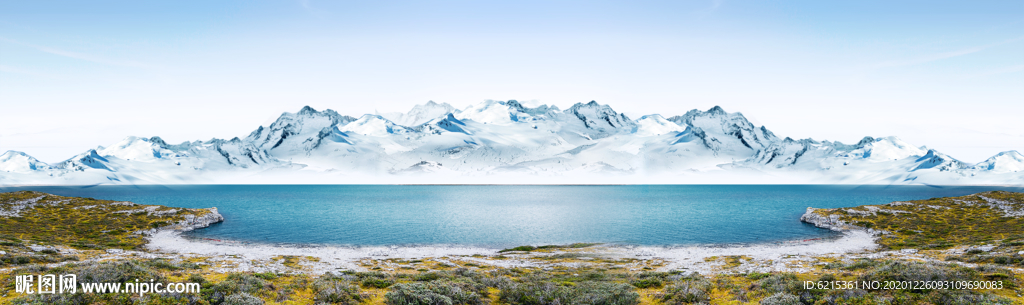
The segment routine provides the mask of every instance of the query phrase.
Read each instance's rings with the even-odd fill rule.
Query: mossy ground
[[[876,242],[892,249],[916,248],[929,249],[944,249],[961,245],[980,245],[994,243],[1024,242],[1024,217],[1010,217],[1002,210],[994,207],[983,197],[1002,201],[1019,210],[1024,210],[1024,194],[1001,191],[994,191],[959,197],[936,198],[878,205],[847,208],[817,210],[824,215],[840,215],[840,219],[850,224],[870,229],[887,231]]]
[[[15,203],[38,199],[28,208],[19,212],[17,217],[0,217],[0,247],[28,243],[44,245],[66,245],[81,249],[102,249],[110,248],[133,249],[145,244],[147,240],[135,232],[166,226],[182,220],[189,214],[198,216],[210,212],[206,210],[173,208],[161,206],[153,206],[89,198],[67,197],[31,191],[0,193],[0,210],[10,210]]]
[[[13,277],[18,274],[78,274],[80,278],[100,275],[112,278],[148,277],[167,282],[193,282],[202,284],[202,291],[197,294],[157,294],[135,295],[113,294],[80,295],[78,299],[86,304],[222,304],[233,295],[248,294],[268,304],[416,304],[407,301],[436,300],[437,295],[445,296],[455,304],[551,304],[556,301],[562,304],[759,304],[768,297],[791,296],[801,300],[801,304],[951,304],[964,301],[981,304],[1020,304],[1024,276],[1009,269],[990,265],[965,267],[953,264],[863,259],[819,265],[811,272],[727,273],[704,275],[679,271],[666,272],[634,271],[585,267],[560,269],[473,267],[460,261],[457,266],[436,270],[419,271],[400,269],[389,272],[372,271],[368,272],[342,271],[333,274],[319,275],[297,272],[215,272],[213,262],[159,259],[134,259],[102,262],[78,262],[52,268],[38,265],[0,271],[0,289],[13,292]],[[1005,289],[991,290],[963,290],[805,289],[803,281],[867,281],[926,280],[1001,281]],[[8,293],[0,297],[1,304],[80,304],[26,295]]]

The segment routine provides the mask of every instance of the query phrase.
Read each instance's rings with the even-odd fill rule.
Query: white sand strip
[[[794,263],[806,261],[813,256],[821,256],[862,252],[874,250],[878,247],[874,242],[875,237],[864,231],[847,231],[840,238],[831,240],[799,242],[776,244],[760,244],[726,247],[638,247],[633,251],[635,255],[661,258],[670,262],[667,266],[661,269],[670,270],[681,269],[685,268],[692,271],[705,272],[712,271],[704,260],[709,257],[736,256],[747,256],[754,260],[748,268],[738,268],[739,271],[756,271],[760,272],[779,271],[799,271],[804,268],[794,267]]]
[[[276,256],[306,256],[318,258],[320,262],[311,267],[317,272],[325,272],[337,269],[364,269],[356,264],[359,260],[396,258],[405,259],[463,257],[475,255],[494,256],[498,254],[496,249],[475,247],[441,246],[388,247],[380,246],[358,247],[324,246],[296,246],[242,243],[229,241],[193,240],[184,238],[176,232],[162,231],[151,236],[148,248],[159,251],[215,257],[233,257],[234,261],[243,263],[255,260],[268,260]],[[608,246],[583,249],[586,253],[643,259],[664,259],[669,263],[660,270],[686,269],[703,273],[715,272],[715,263],[705,262],[705,258],[719,256],[746,256],[754,259],[740,269],[746,271],[772,271],[801,270],[793,264],[816,256],[868,251],[876,248],[873,237],[866,232],[852,231],[837,239],[782,243],[716,247],[712,246],[670,247],[626,247]],[[523,260],[500,260],[483,258],[471,260],[498,266],[511,267],[539,266],[537,261]],[[248,270],[247,266],[240,266],[241,270]]]

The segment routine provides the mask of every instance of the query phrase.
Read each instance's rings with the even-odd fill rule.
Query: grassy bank
[[[67,197],[31,191],[0,193],[0,251],[4,245],[27,243],[42,245],[66,245],[80,249],[133,249],[141,247],[146,241],[141,233],[143,231],[171,226],[185,221],[191,217],[199,217],[212,212],[206,209],[184,209],[89,198]]]
[[[892,249],[916,248],[927,249],[945,249],[962,245],[999,245],[1003,247],[1024,247],[1024,194],[1004,191],[993,191],[959,197],[950,197],[889,203],[884,205],[868,205],[849,208],[829,209],[820,209],[815,212],[825,216],[837,216],[841,221],[863,228],[884,231],[877,242]]]

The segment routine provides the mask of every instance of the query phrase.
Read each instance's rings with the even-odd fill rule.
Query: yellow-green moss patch
[[[816,212],[824,216],[837,215],[839,219],[849,224],[869,229],[884,231],[878,243],[893,249],[910,248],[929,248],[940,249],[960,245],[973,245],[1020,240],[1024,240],[1024,194],[1020,193],[1000,191],[993,191],[964,196],[926,199],[891,203],[883,205],[871,205],[847,208],[817,210]]]
[[[87,198],[67,197],[32,191],[19,191],[0,194],[0,211],[7,213],[0,216],[0,241],[8,243],[29,243],[59,245],[66,245],[81,249],[96,248],[110,248],[133,249],[145,244],[145,240],[139,232],[170,225],[185,220],[186,215],[203,216],[210,210],[175,208]]]

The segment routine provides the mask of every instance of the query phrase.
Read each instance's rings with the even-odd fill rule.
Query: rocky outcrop
[[[30,209],[36,206],[37,202],[38,202],[46,196],[44,195],[38,197],[22,200],[6,203],[0,203],[0,217],[19,217],[21,211]]]
[[[184,219],[174,224],[160,228],[160,230],[170,230],[178,232],[186,232],[207,227],[215,223],[222,222],[224,218],[218,211],[216,207],[204,209],[193,209],[197,212],[196,215],[190,214],[183,215]]]
[[[973,194],[985,201],[984,203],[988,205],[992,208],[997,209],[1003,212],[1006,217],[1020,217],[1024,216],[1024,205],[1018,202],[1014,202],[1003,200],[991,198],[981,195],[984,193]]]
[[[842,214],[834,213],[829,213],[830,209],[821,209],[808,207],[806,212],[802,215],[800,221],[812,224],[817,227],[839,232],[861,231],[866,232],[872,235],[881,235],[888,234],[888,231],[882,230],[871,229],[851,224],[841,219]],[[838,209],[839,211],[849,213],[856,213],[861,211],[845,209]],[[873,214],[878,209],[869,209],[874,207],[868,206],[869,212]]]
[[[801,216],[800,220],[803,222],[812,224],[818,227],[840,232],[845,232],[853,230],[863,230],[863,228],[857,226],[851,225],[840,219],[840,215],[823,213],[826,209],[821,209],[810,207],[808,207],[805,213]]]

